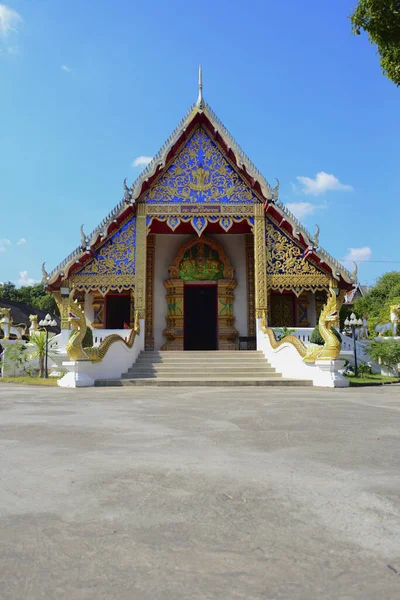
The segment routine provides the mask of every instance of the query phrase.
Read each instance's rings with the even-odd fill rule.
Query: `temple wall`
[[[157,234],[155,244],[155,266],[154,289],[154,328],[155,350],[159,350],[162,344],[166,341],[162,333],[166,325],[165,317],[167,313],[166,290],[163,283],[169,277],[168,269],[172,264],[181,246],[194,235],[168,234]],[[236,318],[235,325],[241,336],[247,336],[247,303],[246,280],[246,266],[244,234],[218,234],[208,236],[216,239],[224,248],[235,269],[235,277],[237,284],[235,291],[234,313]]]
[[[93,304],[93,295],[90,293],[86,292],[85,294],[84,315],[85,313],[86,322],[90,325],[92,324],[94,317],[94,312],[92,304]]]

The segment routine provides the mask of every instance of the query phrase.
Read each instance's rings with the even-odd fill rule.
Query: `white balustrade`
[[[96,329],[92,330],[93,338],[93,346],[99,346],[106,337],[112,334],[118,335],[126,341],[128,341],[131,331],[130,329]]]

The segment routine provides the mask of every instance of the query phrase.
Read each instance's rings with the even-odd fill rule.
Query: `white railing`
[[[131,330],[129,329],[102,329],[100,330],[92,330],[93,336],[93,346],[99,346],[106,337],[112,334],[116,334],[123,338],[126,342],[130,336]]]
[[[292,327],[294,328],[288,328],[294,331],[291,333],[305,344],[310,343],[310,338],[314,329],[313,327],[303,328],[296,328]]]

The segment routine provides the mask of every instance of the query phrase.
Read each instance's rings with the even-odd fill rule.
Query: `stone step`
[[[168,360],[152,361],[139,359],[133,364],[140,365],[170,366],[176,368],[181,365],[184,367],[189,368],[199,366],[208,367],[212,366],[237,368],[242,366],[251,367],[253,364],[257,367],[270,364],[265,359],[245,360],[241,361],[221,360],[199,360],[195,359],[191,360]]]
[[[237,366],[234,370],[228,366],[217,366],[213,365],[207,366],[200,366],[196,367],[180,365],[179,370],[175,366],[167,365],[136,365],[136,364],[127,370],[128,373],[150,372],[157,373],[174,373],[177,375],[183,374],[215,372],[232,375],[234,372],[235,376],[238,372],[267,374],[269,372],[275,372],[274,368],[267,364],[263,365]]]
[[[174,371],[165,373],[156,373],[149,371],[142,372],[129,372],[121,374],[123,379],[133,379],[137,378],[144,379],[149,378],[168,379],[172,378],[186,380],[186,379],[223,378],[228,378],[232,377],[232,371],[222,373],[218,371],[204,372],[184,373],[177,374]],[[234,378],[257,379],[282,377],[280,373],[272,372],[264,372],[266,371],[256,372],[241,371],[234,374]]]
[[[94,385],[99,387],[112,386],[160,386],[183,387],[194,387],[201,386],[224,387],[249,386],[294,386],[305,387],[312,386],[312,380],[301,380],[278,378],[265,378],[261,379],[239,378],[215,378],[193,379],[171,378],[159,379],[161,378],[137,379],[124,379],[112,379],[96,380]]]

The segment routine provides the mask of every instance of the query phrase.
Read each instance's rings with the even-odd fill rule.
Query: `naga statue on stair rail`
[[[293,345],[302,357],[304,362],[308,363],[312,363],[318,360],[336,360],[340,354],[341,348],[341,341],[336,337],[332,331],[332,327],[339,323],[339,317],[340,309],[344,301],[345,291],[341,291],[338,296],[331,285],[328,294],[328,299],[320,314],[318,325],[320,333],[325,343],[322,347],[317,345],[307,346],[295,336],[291,335],[285,337],[281,340],[277,342],[272,328],[267,327],[266,322],[266,313],[264,313],[261,324],[262,331],[268,336],[272,348],[276,349],[285,343]]]
[[[87,328],[86,320],[82,309],[76,300],[74,301],[73,297],[75,289],[69,293],[68,306],[68,321],[72,324],[73,331],[69,340],[66,345],[66,349],[69,359],[74,361],[79,360],[89,360],[92,362],[101,362],[112,344],[116,342],[122,342],[127,348],[132,348],[136,337],[140,333],[139,314],[137,310],[135,313],[135,320],[134,327],[131,331],[127,342],[119,335],[115,334],[111,334],[104,339],[98,347],[82,347],[82,342],[84,338]]]

